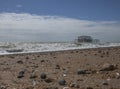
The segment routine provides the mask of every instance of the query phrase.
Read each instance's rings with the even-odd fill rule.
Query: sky
[[[83,35],[89,35],[102,41],[109,42],[120,42],[120,0],[0,0],[0,41],[72,41],[78,37],[76,36]]]

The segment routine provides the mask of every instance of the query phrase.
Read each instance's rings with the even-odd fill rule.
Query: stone
[[[63,79],[62,79],[58,81],[59,85],[66,85],[66,81]]]
[[[102,84],[103,85],[108,85],[107,81],[103,81]]]
[[[78,75],[81,74],[86,74],[86,70],[84,69],[78,69],[77,73]]]
[[[0,89],[7,89],[7,87],[3,85],[0,85]]]
[[[58,65],[56,65],[55,69],[60,69],[60,66]]]
[[[34,87],[30,86],[26,88],[24,89],[34,89]]]
[[[16,77],[19,78],[23,78],[24,77],[25,71],[20,71],[18,76]]]
[[[49,78],[45,79],[46,84],[47,83],[50,83],[54,81],[54,79],[50,78]]]
[[[41,60],[41,62],[45,62],[45,60]]]
[[[80,87],[78,83],[72,83],[71,82],[70,87],[79,88]]]
[[[87,87],[85,88],[87,89],[93,89],[93,88],[89,86]]]
[[[44,88],[47,89],[58,89],[58,87],[46,87],[48,88]]]
[[[101,67],[100,71],[111,71],[116,69],[116,66],[108,63],[107,63],[105,64],[104,64],[102,68]]]
[[[16,62],[19,64],[23,64],[23,61],[20,60]]]
[[[40,75],[41,79],[46,79],[47,75],[44,73],[43,73]]]

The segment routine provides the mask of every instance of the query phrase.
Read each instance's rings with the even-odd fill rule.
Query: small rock
[[[34,70],[30,76],[30,80],[31,79],[37,78],[37,74],[36,76],[35,72]]]
[[[20,60],[16,62],[19,64],[23,64],[23,61]]]
[[[103,85],[108,85],[107,81],[103,81],[102,84]]]
[[[90,87],[86,87],[86,89],[93,89],[93,88],[89,86]]]
[[[35,80],[32,80],[33,81],[31,81],[33,88],[36,84]]]
[[[79,88],[79,87],[78,83],[72,83],[71,82],[70,87]]]
[[[2,85],[0,85],[0,89],[7,89],[7,87]]]
[[[86,74],[86,70],[84,69],[79,69],[77,72],[78,76],[80,74]]]
[[[43,73],[40,75],[41,79],[46,79],[47,75],[44,73]]]
[[[54,79],[49,78],[45,79],[46,84],[47,83],[50,83],[54,81]]]
[[[41,62],[45,62],[45,60],[41,60]]]
[[[60,66],[58,65],[56,65],[55,69],[60,69]]]
[[[118,74],[117,79],[120,79],[120,75],[119,76]]]
[[[24,77],[25,71],[20,71],[18,76],[16,77],[19,78],[23,78]]]
[[[65,85],[66,83],[67,82],[63,79],[62,79],[58,81],[59,85]]]
[[[111,71],[116,69],[116,66],[108,63],[107,63],[105,64],[104,64],[102,68],[101,67],[100,71]]]
[[[48,88],[44,88],[47,89],[58,89],[58,87],[46,87]]]
[[[24,89],[34,89],[34,87],[30,86],[26,88]]]

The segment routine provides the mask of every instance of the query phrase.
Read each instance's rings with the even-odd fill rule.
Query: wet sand
[[[120,89],[120,47],[106,47],[104,48],[97,48],[73,50],[62,51],[50,52],[33,53],[23,54],[5,55],[1,55],[0,58],[0,89]]]

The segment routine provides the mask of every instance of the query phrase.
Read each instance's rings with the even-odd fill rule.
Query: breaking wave
[[[107,47],[116,46],[120,46],[120,43],[106,43],[102,44],[98,43],[100,44],[85,43],[79,44],[80,45],[70,42],[45,42],[47,43],[43,42],[45,43],[41,42],[11,42],[13,43],[7,42],[1,42],[0,45],[0,55],[6,54],[10,54],[23,53],[39,52],[54,51],[64,50],[77,49],[81,49],[92,48]]]

